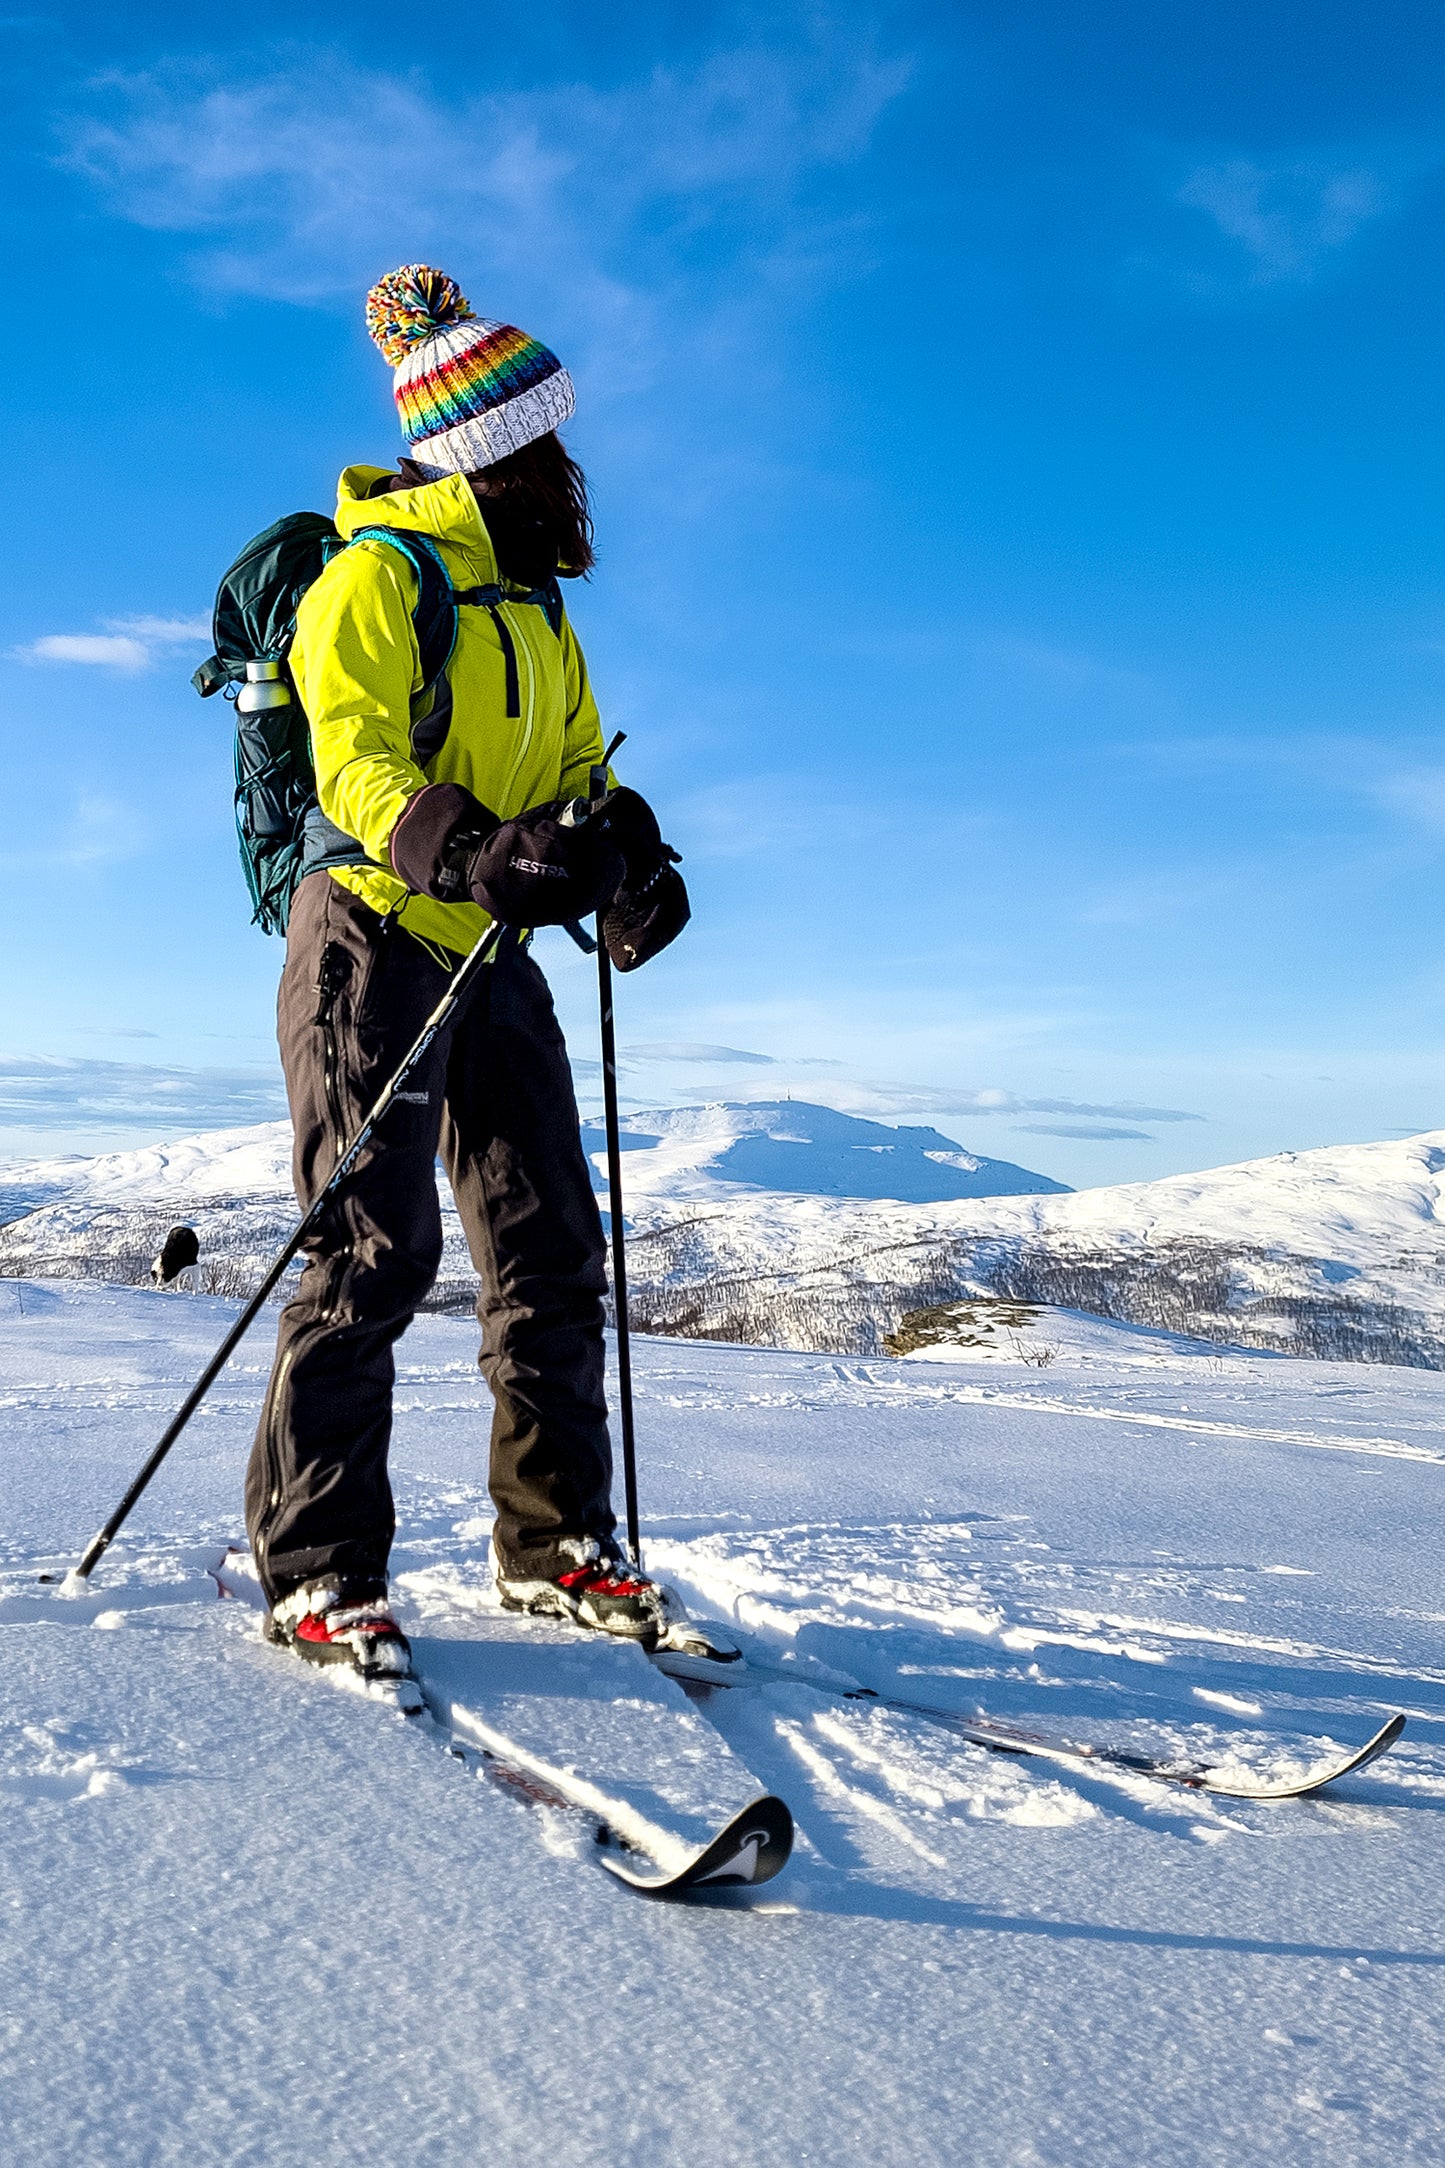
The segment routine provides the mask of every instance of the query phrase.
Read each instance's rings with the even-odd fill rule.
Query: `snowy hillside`
[[[82,1597],[37,1579],[73,1561],[234,1313],[223,1301],[15,1280],[0,1286],[4,1515],[0,1536],[0,2093],[6,2162],[93,2161],[114,2168],[602,2162],[621,2168],[1156,2168],[1433,2168],[1445,2155],[1445,1908],[1438,1865],[1445,1759],[1438,1532],[1445,1471],[1445,1379],[1426,1374],[1227,1355],[1094,1324],[1043,1379],[1024,1362],[865,1361],[651,1341],[636,1349],[644,1538],[652,1564],[794,1678],[688,1702],[636,1652],[500,1613],[487,1579],[486,1396],[469,1319],[422,1319],[398,1347],[396,1594],[405,1624],[455,1710],[641,1835],[640,1791],[666,1816],[770,1788],[793,1807],[799,1843],[782,1879],[690,1910],[647,1905],[601,1872],[588,1821],[488,1782],[488,1765],[266,1648],[244,1603],[220,1600],[206,1569],[240,1533],[240,1477],[270,1358],[265,1324],[229,1369]],[[1264,1804],[1182,1789],[1125,1769],[993,1754],[919,1718],[824,1694],[807,1681],[843,1676],[926,1703],[1263,1774],[1302,1772],[1406,1709],[1409,1729],[1390,1755],[1313,1801]],[[647,1770],[612,1759],[647,1732]]]
[[[1321,1149],[1156,1181],[1046,1197],[990,1200],[910,1210],[779,1197],[652,1221],[631,1248],[638,1316],[654,1329],[788,1346],[871,1353],[909,1312],[978,1295],[1059,1306],[1149,1326],[1291,1353],[1445,1366],[1445,1233],[1441,1209],[1445,1130],[1397,1142]]]
[[[169,1225],[179,1219],[196,1225],[201,1239],[204,1281],[213,1293],[242,1293],[286,1234],[295,1209],[291,1189],[289,1124],[274,1123],[191,1136],[172,1143],[104,1155],[0,1166],[0,1274],[35,1273],[142,1282]],[[686,1208],[782,1191],[825,1198],[929,1203],[1003,1194],[1066,1194],[1064,1186],[1008,1162],[971,1155],[932,1128],[893,1128],[801,1102],[655,1110],[622,1117],[628,1213],[644,1222]],[[446,1248],[436,1305],[470,1307],[475,1288],[463,1236],[443,1182]],[[599,1123],[582,1125],[596,1189],[605,1196],[605,1135]]]
[[[787,1103],[770,1107],[714,1107],[628,1116],[624,1166],[635,1322],[655,1332],[866,1355],[880,1352],[908,1314],[982,1296],[1084,1312],[1152,1328],[1290,1353],[1445,1367],[1445,1130],[1391,1143],[1326,1148],[1142,1184],[1043,1195],[1043,1177],[959,1152],[933,1130],[899,1130]],[[141,1280],[171,1221],[190,1220],[200,1232],[205,1285],[222,1294],[246,1292],[293,1222],[287,1125],[274,1123],[86,1161],[38,1162],[0,1174],[0,1272]],[[434,1306],[469,1309],[475,1285],[459,1227],[448,1203],[446,1252]],[[936,1196],[936,1187],[982,1183],[1034,1193]],[[604,1161],[600,1131],[585,1136],[600,1188]]]

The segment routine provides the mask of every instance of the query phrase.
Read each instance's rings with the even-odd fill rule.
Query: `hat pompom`
[[[455,282],[445,273],[425,265],[404,265],[378,281],[367,294],[366,321],[369,334],[391,366],[398,367],[417,346],[447,327],[473,319],[475,314]]]

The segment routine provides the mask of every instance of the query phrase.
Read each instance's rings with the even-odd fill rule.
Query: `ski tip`
[[[1364,1745],[1340,1764],[1322,1770],[1316,1778],[1301,1788],[1300,1796],[1311,1796],[1346,1776],[1359,1773],[1390,1749],[1405,1729],[1407,1718],[1403,1712],[1395,1712]]]
[[[1362,1767],[1390,1749],[1406,1729],[1407,1717],[1404,1712],[1394,1712],[1361,1751],[1354,1764],[1356,1768]]]
[[[658,1899],[673,1899],[725,1889],[756,1887],[774,1878],[788,1862],[793,1847],[794,1827],[791,1813],[785,1802],[774,1795],[764,1795],[745,1808],[683,1868],[671,1874],[647,1873],[610,1854],[600,1853],[600,1863],[616,1878],[641,1894]]]
[[[1232,1785],[1224,1781],[1206,1783],[1203,1788],[1221,1795],[1245,1799],[1265,1800],[1313,1797],[1334,1783],[1363,1770],[1391,1748],[1406,1728],[1407,1718],[1404,1712],[1395,1712],[1360,1748],[1333,1764],[1326,1765],[1296,1784],[1252,1786]]]

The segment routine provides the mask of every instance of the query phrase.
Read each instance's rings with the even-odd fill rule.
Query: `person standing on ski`
[[[307,1207],[490,919],[509,928],[481,990],[436,1038],[309,1242],[299,1290],[280,1315],[276,1357],[246,1480],[246,1518],[274,1639],[313,1661],[350,1663],[368,1677],[405,1676],[410,1652],[386,1600],[394,1511],[387,1470],[395,1344],[433,1283],[443,1248],[434,1166],[440,1151],[480,1280],[481,1365],[495,1399],[490,1462],[496,1581],[503,1604],[654,1643],[683,1616],[672,1594],[624,1561],[616,1539],[604,1383],[605,1247],[562,1037],[525,931],[597,911],[615,964],[634,969],[674,938],[689,917],[686,892],[646,801],[615,788],[582,820],[574,804],[610,778],[585,662],[555,584],[593,566],[586,483],[555,432],[574,412],[573,382],[554,354],[518,328],[477,317],[446,274],[411,264],[383,278],[367,297],[368,330],[395,372],[395,398],[408,453],[395,472],[357,465],[342,473],[335,524],[345,541],[301,601],[288,666],[310,729],[325,861],[295,889],[277,1024],[293,1124],[296,1193]],[[386,533],[399,530],[439,551],[459,602],[456,646],[441,679],[424,695],[413,615],[418,576]]]

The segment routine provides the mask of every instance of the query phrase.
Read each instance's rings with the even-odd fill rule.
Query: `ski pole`
[[[630,1354],[630,1327],[625,1257],[617,1074],[610,961],[599,922],[597,956],[611,1239],[617,1348],[618,1389],[629,1555],[634,1566],[641,1566],[634,1418]]]
[[[497,946],[506,928],[496,921],[482,935],[453,974],[442,997],[337,1162],[333,1172],[266,1273],[260,1285],[217,1349],[109,1519],[91,1540],[78,1563],[65,1578],[67,1586],[85,1581],[99,1562],[286,1270],[329,1202],[352,1169],[375,1128],[410,1073],[421,1060]]]
[[[608,1170],[609,1209],[617,1351],[619,1416],[621,1433],[628,1549],[632,1564],[641,1567],[641,1555],[630,1346],[630,1330],[624,1238],[617,1072],[610,959],[602,933],[602,910],[598,910],[595,948],[597,956],[605,1129]],[[590,803],[599,804],[610,788],[609,762],[627,735],[617,732],[590,773]]]

